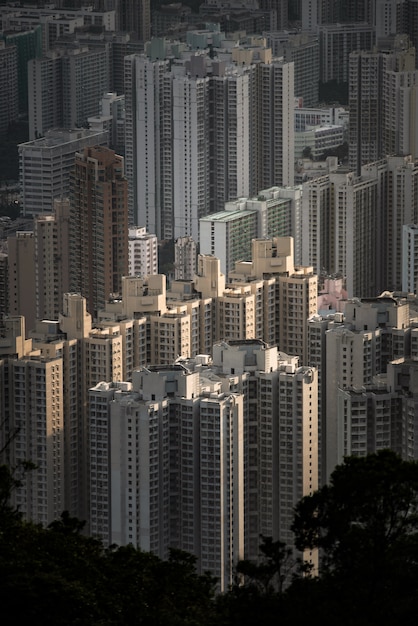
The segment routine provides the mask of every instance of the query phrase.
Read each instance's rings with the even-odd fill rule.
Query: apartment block
[[[393,154],[409,154],[407,147],[416,149],[416,139],[413,121],[416,117],[416,94],[415,50],[411,45],[407,36],[398,35],[386,45],[382,44],[379,49],[366,49],[355,51],[349,57],[349,101],[350,111],[349,134],[349,165],[360,175],[362,165]],[[393,130],[396,125],[399,135],[395,135]]]
[[[31,339],[25,339],[25,322],[23,316],[7,317],[2,322],[0,346],[0,378],[2,419],[0,438],[2,445],[2,459],[16,470],[16,477],[21,480],[21,486],[12,492],[11,499],[12,505],[18,508],[26,518],[47,525],[59,516],[64,507],[64,404],[62,370],[62,359],[58,357],[41,357],[39,350],[33,349]],[[29,459],[37,466],[33,469],[25,472],[25,464]]]
[[[343,390],[338,390],[338,419],[341,433],[344,432],[344,454],[349,454],[361,456],[389,448],[393,450],[403,458],[410,460],[416,459],[417,447],[415,442],[418,425],[417,420],[416,358],[401,357],[388,364],[387,375],[379,377],[373,385]]]
[[[33,231],[17,231],[15,235],[8,238],[7,242],[8,248],[8,254],[9,276],[8,284],[9,290],[9,314],[13,316],[20,315],[24,316],[26,321],[26,329],[29,330],[34,327],[36,315],[36,278],[34,261],[35,251],[35,240]]]
[[[6,253],[0,252],[0,315],[1,317],[9,313],[9,279],[8,256]]]
[[[319,62],[319,39],[317,35],[308,34],[306,32],[294,33],[288,30],[263,32],[263,34],[267,39],[267,43],[271,47],[274,57],[282,57],[285,61],[294,63],[294,89],[295,97],[301,101],[305,107],[313,107],[318,106],[319,98],[320,63]]]
[[[231,287],[234,282],[260,280],[269,280],[265,285],[267,298],[264,299],[263,308],[267,334],[275,340],[271,342],[279,346],[280,350],[290,355],[296,355],[300,357],[302,364],[306,364],[308,355],[307,320],[317,311],[317,277],[311,266],[294,266],[294,242],[292,237],[279,237],[268,239],[255,239],[252,243],[252,262],[236,263],[235,271],[230,273]]]
[[[378,182],[378,193],[379,211],[386,221],[378,228],[382,235],[379,239],[380,246],[377,250],[378,265],[383,269],[383,288],[394,291],[402,289],[402,241],[404,224],[418,223],[418,163],[410,156],[390,156],[385,159],[363,167],[362,172],[365,177],[375,178]]]
[[[356,22],[350,23],[323,23],[319,28],[320,54],[320,80],[325,83],[334,80],[340,83],[348,83],[349,79],[349,54],[358,50],[372,50],[375,39],[375,28],[369,24]]]
[[[229,52],[222,48],[219,58],[211,59],[206,52],[190,50],[180,58],[177,47],[169,47],[161,40],[154,40],[147,47],[147,55],[128,56],[125,61],[127,143],[126,147],[127,175],[129,182],[129,203],[132,221],[165,239],[191,236],[198,242],[200,218],[223,209],[226,201],[254,194],[273,185],[292,185],[294,172],[293,153],[293,64],[273,58],[264,40],[244,42]],[[172,53],[177,60],[170,66],[168,59]]]
[[[291,545],[291,526],[294,506],[301,497],[316,490],[318,482],[318,446],[317,375],[315,369],[300,367],[297,357],[291,357],[259,340],[232,341],[215,344],[213,348],[213,367],[219,377],[244,394],[245,420],[244,425],[245,483],[245,557],[256,561],[259,557],[259,535],[279,538]],[[315,562],[316,555],[311,560]]]
[[[336,465],[341,462],[348,449],[346,424],[340,419],[338,411],[343,409],[343,392],[353,390],[358,393],[376,388],[381,377],[386,377],[391,362],[407,357],[411,352],[412,331],[410,317],[410,302],[405,296],[395,296],[387,291],[377,298],[351,299],[346,303],[345,312],[322,318],[318,316],[311,318],[309,322],[309,364],[316,367],[320,378],[319,397],[319,404],[321,411],[321,481],[325,483]],[[383,386],[379,383],[376,398],[370,402],[380,402]]]
[[[110,149],[97,146],[76,154],[75,167],[72,176],[70,201],[71,205],[70,224],[71,277],[70,286],[71,291],[77,292],[86,297],[89,311],[95,318],[113,294],[120,294],[122,277],[128,275],[128,226],[127,181],[124,175],[124,164],[123,157],[117,155]]]
[[[99,113],[99,103],[104,93],[110,90],[109,56],[105,46],[93,48],[83,45],[65,49],[57,49],[47,52],[45,56],[30,60],[28,64],[28,81],[29,99],[32,105],[29,109],[29,139],[33,140],[44,136],[47,130],[54,128],[67,128],[88,127],[88,118]]]
[[[114,92],[110,92],[104,94],[100,101],[99,114],[88,118],[89,129],[98,132],[106,131],[108,134],[108,146],[118,154],[124,156],[125,152],[125,99],[124,95],[118,95]]]
[[[243,198],[227,202],[223,211],[209,215],[200,219],[200,254],[212,254],[221,260],[221,271],[227,276],[234,267],[236,261],[251,261],[251,243],[253,239],[264,237],[279,237],[292,236],[300,201],[300,193],[294,188],[292,197],[291,190],[274,187],[260,191],[255,198]]]
[[[105,146],[108,142],[108,132],[97,132],[85,129],[69,130],[56,128],[46,132],[45,137],[18,145],[19,155],[19,181],[21,192],[21,198],[22,212],[26,215],[48,214],[52,213],[54,206],[54,200],[68,198],[70,191],[70,174],[74,167],[75,154],[86,147],[96,145]]]
[[[115,386],[112,394],[111,385],[102,383],[89,392],[92,426],[90,466],[92,502],[91,523],[108,542],[131,543],[166,558],[169,546],[192,548],[198,559],[199,571],[211,571],[219,576],[219,589],[226,589],[232,579],[234,563],[243,555],[243,403],[242,395],[222,393],[218,384],[207,381],[211,393],[199,393],[199,374],[187,370],[182,364],[139,369],[134,375],[131,389]],[[102,462],[110,445],[107,465]],[[104,455],[95,452],[99,447],[104,450]],[[223,437],[228,430],[229,438]]]
[[[128,233],[129,249],[129,276],[140,276],[144,277],[158,273],[158,240],[156,235],[148,233],[144,227],[140,228],[136,227],[129,227]]]
[[[9,361],[9,388],[13,389],[12,396],[12,410],[10,414],[10,429],[15,434],[10,457],[11,467],[22,467],[29,458],[38,468],[22,475],[22,486],[13,493],[12,502],[26,517],[40,523],[46,524],[51,522],[62,513],[64,501],[64,463],[62,359],[44,359],[23,358]]]
[[[407,224],[403,226],[402,251],[402,291],[417,294],[418,290],[418,225],[414,224]]]
[[[117,19],[118,29],[122,31],[134,31],[141,42],[145,42],[149,41],[151,32],[151,17],[150,0],[140,0],[139,2],[135,0],[119,0],[117,7]]]
[[[2,40],[0,43],[0,85],[2,96],[0,107],[0,135],[3,136],[7,132],[10,123],[17,121],[19,112],[18,91],[18,76],[17,53],[17,49],[15,45],[7,46]]]
[[[380,211],[378,200],[384,198],[379,193],[379,179],[373,176],[356,177],[353,172],[341,169],[326,176],[307,182],[303,185],[302,236],[302,263],[312,264],[317,274],[324,270],[329,274],[342,274],[346,280],[346,286],[349,296],[375,296],[383,290],[384,260],[379,257],[379,239],[376,234],[384,231],[385,221],[384,212]]]
[[[197,256],[197,245],[192,237],[179,237],[175,242],[174,250],[175,256],[175,280],[192,280],[196,272]]]
[[[34,255],[36,290],[36,319],[40,320],[45,319],[56,320],[62,309],[63,297],[69,290],[70,277],[69,272],[69,225],[70,207],[68,199],[64,200],[55,199],[54,204],[54,212],[50,215],[38,215],[34,221],[34,232],[35,246]]]

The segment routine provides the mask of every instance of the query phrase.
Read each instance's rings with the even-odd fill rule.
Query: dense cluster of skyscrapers
[[[22,487],[13,493],[14,504],[29,518],[47,525],[65,509],[87,521],[87,531],[110,545],[131,543],[166,558],[171,546],[195,553],[199,571],[212,571],[226,590],[239,558],[258,559],[260,534],[292,543],[291,523],[295,503],[321,485],[347,453],[361,455],[389,447],[408,459],[417,458],[418,400],[418,90],[417,47],[417,0],[203,2],[197,15],[181,5],[163,6],[151,16],[149,1],[99,0],[90,2],[56,2],[54,7],[0,6],[0,85],[8,95],[0,105],[0,131],[5,137],[12,123],[27,114],[30,139],[19,145],[19,187],[22,223],[1,222],[0,279],[0,444],[2,459],[18,469],[25,460],[34,460],[38,469],[22,476]],[[320,104],[320,87],[346,88],[349,104]],[[174,242],[173,264],[158,268],[158,248]],[[318,554],[306,553],[303,557],[317,567]]]

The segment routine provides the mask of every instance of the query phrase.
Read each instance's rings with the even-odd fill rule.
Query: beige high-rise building
[[[225,385],[228,380],[231,388],[243,394],[245,399],[244,442],[245,465],[244,472],[245,530],[245,557],[256,561],[259,557],[260,535],[282,540],[290,546],[294,543],[291,529],[295,505],[301,497],[312,493],[318,488],[318,407],[317,402],[318,384],[316,368],[298,366],[298,357],[291,357],[259,340],[222,342],[213,346],[213,369]],[[317,554],[305,554],[305,558],[317,566]]]
[[[122,277],[128,275],[128,226],[127,181],[124,175],[124,160],[110,149],[97,146],[92,148],[85,148],[83,153],[77,153],[71,187],[70,240],[71,263],[70,272],[70,290],[79,293],[87,299],[87,309],[95,319],[100,309],[104,308],[105,303],[116,294],[120,295],[122,288]]]
[[[36,468],[22,475],[22,486],[13,493],[12,502],[28,519],[45,524],[52,522],[61,514],[64,504],[64,408],[62,369],[62,358],[40,359],[24,358],[9,360],[9,379],[12,398],[12,409],[9,414],[10,428],[14,436],[10,457],[11,467],[21,467],[28,459],[35,463]]]
[[[58,200],[54,200],[54,211],[52,215],[41,215],[35,218],[34,223],[35,253],[34,257],[36,280],[36,319],[40,320],[45,319],[56,320],[62,309],[63,297],[69,290],[69,227],[70,207],[69,200]]]
[[[101,383],[89,391],[90,419],[91,423],[90,456],[91,527],[108,543],[133,544],[167,559],[169,546],[188,550],[195,554],[199,571],[211,571],[218,577],[220,590],[226,590],[231,582],[235,564],[243,555],[244,526],[243,479],[244,460],[243,451],[243,398],[241,394],[223,392],[219,382],[204,376],[201,384],[199,372],[177,365],[149,367],[135,372],[132,385]]]
[[[230,273],[230,279],[236,281],[261,279],[268,282],[264,282],[266,296],[263,303],[263,330],[261,340],[264,336],[264,328],[269,337],[273,338],[273,323],[274,325],[274,339],[273,343],[278,345],[281,350],[292,356],[299,356],[302,364],[307,364],[308,352],[307,319],[317,312],[317,276],[313,271],[313,266],[294,266],[294,241],[292,237],[279,237],[267,239],[254,239],[252,243],[252,263],[236,263],[235,271]],[[270,282],[272,278],[275,283],[275,289]]]
[[[344,314],[338,313],[323,321],[318,317],[310,320],[310,362],[320,370],[322,396],[320,401],[321,411],[321,481],[326,482],[337,464],[342,462],[347,450],[347,432],[339,412],[339,390],[353,390],[357,392],[369,389],[376,384],[376,376],[385,374],[389,363],[410,353],[410,341],[411,331],[409,302],[404,298],[395,298],[391,293],[383,293],[380,297],[361,300],[357,299],[348,300]]]
[[[35,239],[33,231],[17,231],[15,236],[8,237],[7,244],[8,244],[9,266],[9,314],[13,316],[20,315],[25,317],[26,331],[27,332],[34,327],[36,316],[36,279],[34,259],[35,253]]]
[[[25,326],[23,317],[9,317],[2,321],[2,336],[0,354],[0,404],[2,419],[0,430],[0,439],[2,446],[2,460],[15,469],[15,477],[21,480],[21,485],[11,493],[11,504],[19,509],[26,518],[42,524],[48,524],[58,517],[64,508],[64,420],[63,361],[61,357],[42,357],[39,350],[33,349],[31,340],[25,340]],[[35,468],[25,472],[26,461],[33,461]]]

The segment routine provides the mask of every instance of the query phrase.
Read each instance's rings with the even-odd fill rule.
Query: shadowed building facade
[[[109,148],[97,147],[85,148],[84,152],[76,154],[71,190],[71,226],[70,230],[71,270],[70,287],[73,292],[79,293],[86,298],[88,311],[96,318],[98,310],[102,309],[110,296],[121,292],[121,277],[128,274],[128,230],[127,181],[124,175],[124,159]]]

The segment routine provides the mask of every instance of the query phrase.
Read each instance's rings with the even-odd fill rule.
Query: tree
[[[217,623],[232,626],[245,624],[249,626],[261,624],[277,624],[278,615],[283,615],[286,609],[286,598],[287,588],[294,577],[300,575],[303,568],[302,562],[294,557],[293,550],[280,540],[275,541],[270,537],[261,536],[260,558],[258,563],[247,560],[242,560],[237,564],[236,573],[236,581],[227,594],[217,599],[218,618]]]
[[[243,560],[238,563],[237,568],[237,573],[243,576],[247,586],[252,586],[257,588],[261,593],[266,594],[276,592],[280,594],[283,593],[285,584],[289,582],[290,577],[295,568],[296,562],[291,548],[287,547],[286,544],[280,541],[273,541],[271,537],[267,537],[261,536],[262,542],[260,546],[260,550],[262,558],[259,563],[254,563],[248,560]]]
[[[216,580],[211,574],[200,575],[196,573],[196,558],[180,551],[173,551],[166,562],[152,554],[141,551],[132,546],[104,548],[100,541],[82,534],[84,523],[65,512],[47,528],[23,520],[22,516],[10,504],[10,496],[13,490],[19,487],[19,481],[6,465],[0,467],[0,591],[0,603],[4,615],[11,616],[16,623],[42,624],[46,626],[124,626],[128,625],[155,626],[209,626],[213,623]]]
[[[383,623],[395,623],[401,619],[411,619],[418,597],[418,463],[403,460],[392,451],[387,450],[365,457],[348,457],[332,474],[330,484],[300,501],[296,508],[294,526],[296,548],[300,550],[319,548],[322,554],[320,579],[347,620],[340,623],[355,623],[348,620],[355,614],[363,616],[366,624]]]

